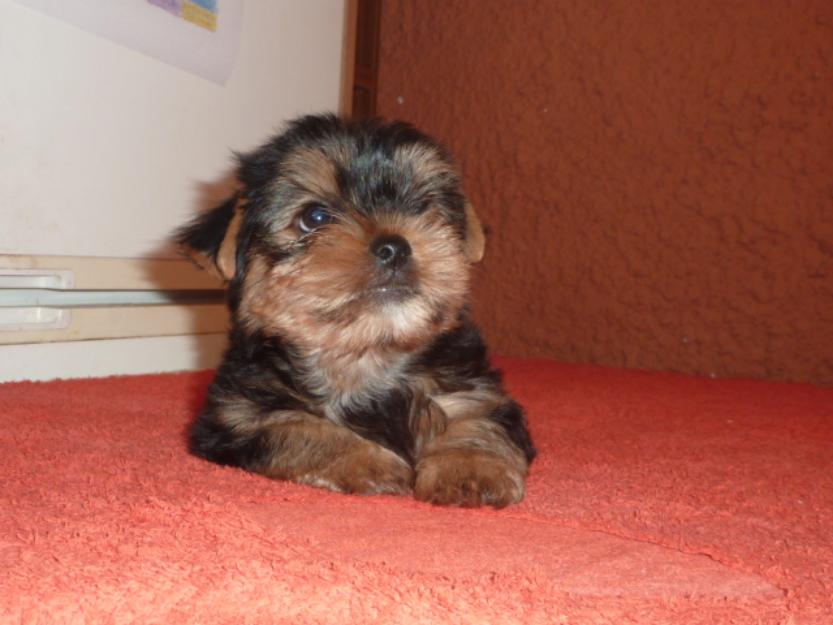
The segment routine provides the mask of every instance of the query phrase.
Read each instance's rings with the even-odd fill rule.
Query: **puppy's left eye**
[[[302,211],[298,218],[298,227],[301,232],[308,233],[313,231],[320,227],[333,221],[334,217],[326,208],[320,205],[315,204],[309,206]]]

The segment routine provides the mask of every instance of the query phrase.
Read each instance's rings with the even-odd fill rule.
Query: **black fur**
[[[352,405],[345,407],[343,419],[346,425],[359,434],[392,450],[412,463],[414,462],[414,437],[410,427],[411,421],[410,417],[413,393],[406,387],[392,389],[379,397],[371,397],[360,405]]]

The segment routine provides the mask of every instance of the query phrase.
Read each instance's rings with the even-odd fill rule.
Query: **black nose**
[[[398,235],[384,235],[378,237],[371,243],[370,248],[371,253],[375,256],[379,264],[392,268],[396,268],[402,266],[408,259],[411,255],[411,248],[407,240]]]

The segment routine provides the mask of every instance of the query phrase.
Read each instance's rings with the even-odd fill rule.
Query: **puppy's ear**
[[[481,222],[472,205],[466,200],[465,207],[466,229],[466,235],[464,251],[469,261],[474,262],[479,262],[483,257],[485,249],[485,236]]]
[[[239,196],[235,194],[220,205],[197,218],[179,230],[175,236],[175,240],[196,265],[225,281],[231,280],[236,270],[236,257],[237,237],[242,217],[242,209]]]

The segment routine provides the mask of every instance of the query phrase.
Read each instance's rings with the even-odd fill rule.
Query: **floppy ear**
[[[483,257],[485,249],[485,236],[481,222],[472,205],[467,200],[465,206],[466,228],[466,236],[464,249],[466,257],[472,262],[479,262]]]
[[[236,254],[237,238],[242,216],[242,209],[239,196],[235,194],[217,207],[198,217],[176,232],[175,239],[184,253],[198,266],[225,281],[231,280],[236,270]]]

